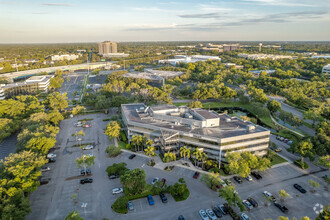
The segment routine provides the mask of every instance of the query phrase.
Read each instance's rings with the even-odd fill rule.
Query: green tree
[[[201,148],[195,148],[192,154],[194,156],[195,160],[195,166],[197,166],[197,161],[200,161],[202,157],[202,154],[203,152]]]
[[[144,141],[144,137],[140,135],[133,135],[131,140],[130,141],[131,145],[134,145],[135,147],[135,151],[137,151],[137,148],[139,152],[140,145],[141,147]]]
[[[289,220],[289,217],[280,216],[278,219],[279,220]]]
[[[110,157],[114,157],[118,156],[121,152],[121,149],[120,148],[115,146],[116,145],[111,145],[107,147],[106,150],[106,154],[107,152]]]
[[[314,109],[309,109],[311,110],[304,111],[303,114],[304,119],[309,119],[313,121],[313,125],[314,125],[316,121],[321,119],[321,116],[320,116],[318,111]]]
[[[120,178],[120,181],[124,188],[125,194],[128,195],[134,195],[141,194],[146,188],[147,184],[145,180],[146,177],[145,172],[144,170],[140,169],[133,169],[135,170],[125,172]]]
[[[106,171],[108,175],[108,176],[113,175],[122,175],[126,172],[128,171],[128,167],[127,169],[126,166],[127,164],[123,162],[119,163],[114,163],[114,164],[107,167]]]
[[[301,158],[301,166],[304,166],[304,157],[309,156],[313,153],[311,151],[313,148],[313,144],[308,140],[306,141],[302,141],[298,143],[298,144],[294,146],[294,151],[299,154],[300,154]]]
[[[121,127],[120,126],[117,121],[113,121],[109,123],[106,127],[105,134],[108,135],[110,140],[114,139],[112,138],[117,138],[119,136]]]
[[[155,147],[151,146],[148,146],[144,151],[145,151],[145,155],[149,156],[151,159],[151,157],[156,155],[154,151],[155,151]]]
[[[95,164],[95,156],[87,155],[82,155],[81,157],[76,159],[75,161],[77,165],[78,169],[79,168],[83,167],[86,174],[86,172],[87,167],[88,167],[94,164]]]
[[[218,189],[217,187],[221,184],[222,180],[221,181],[220,174],[218,173],[214,173],[212,172],[208,174],[203,174],[200,180],[203,182],[205,182],[208,187],[213,190],[217,190]]]
[[[312,193],[313,192],[315,192],[317,188],[321,187],[319,186],[321,185],[317,182],[311,179],[310,178],[309,182],[308,182],[311,187],[313,187]]]
[[[127,213],[127,204],[129,200],[126,196],[120,196],[112,205],[111,207],[115,212],[124,214]]]
[[[326,220],[330,219],[330,205],[326,205],[323,210],[316,218],[316,220]]]
[[[268,102],[267,103],[267,107],[270,111],[270,112],[274,113],[281,109],[281,103],[275,100],[273,100]]]
[[[67,94],[68,93],[61,94],[57,92],[53,92],[55,93],[50,94],[44,102],[50,109],[56,110],[63,110],[68,107]]]
[[[168,187],[168,190],[172,196],[173,196],[176,201],[181,201],[187,199],[189,196],[189,190],[184,179],[182,178],[180,178],[178,182],[173,185]]]
[[[79,130],[81,131],[72,134],[72,136],[76,138],[76,141],[80,141],[79,142],[81,146],[81,139],[78,138],[81,137],[85,136],[85,132],[84,134],[83,130]]]
[[[87,109],[83,106],[80,106],[78,105],[72,109],[72,114],[75,115],[79,114],[81,112],[86,110]]]
[[[83,220],[83,217],[82,219],[77,211],[73,211],[71,212],[66,216],[65,220]]]
[[[202,108],[203,106],[203,104],[199,101],[193,101],[189,103],[188,106],[190,108]]]
[[[219,190],[219,196],[224,198],[227,202],[229,206],[238,206],[242,212],[243,211],[245,210],[244,204],[243,206],[241,198],[238,195],[236,191],[234,186],[229,185],[221,188],[221,190]]]
[[[184,147],[180,147],[179,152],[180,150],[180,156],[184,158],[184,161],[186,158],[190,158],[191,150],[192,149],[185,147],[187,146],[182,146]]]
[[[56,76],[50,79],[50,83],[49,88],[52,89],[56,89],[61,87],[64,81],[64,79],[63,78],[59,76]]]
[[[280,200],[283,202],[287,197],[288,199],[290,195],[284,190],[283,189],[279,191],[279,194]]]
[[[54,146],[55,146],[56,140],[55,138],[51,137],[32,137],[27,143],[25,147],[28,150],[30,150],[34,152],[39,153],[46,155],[50,149]]]
[[[327,156],[322,156],[318,158],[317,164],[325,167],[329,169],[330,169],[330,155],[325,155]]]
[[[175,154],[170,152],[166,152],[164,155],[163,160],[165,162],[169,162],[177,160],[176,159],[176,155]]]
[[[64,118],[62,114],[56,109],[57,110],[53,110],[49,111],[48,115],[47,113],[48,120],[54,124],[54,125],[58,125],[60,121],[62,121]]]

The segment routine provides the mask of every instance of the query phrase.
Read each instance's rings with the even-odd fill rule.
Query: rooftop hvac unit
[[[255,126],[253,125],[248,125],[247,130],[250,131],[254,131],[255,130]]]
[[[227,122],[231,122],[231,118],[226,118],[225,121]]]

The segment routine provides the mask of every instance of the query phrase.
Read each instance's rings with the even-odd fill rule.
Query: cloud
[[[49,12],[33,12],[30,14],[39,15],[52,14]]]
[[[219,5],[213,4],[200,4],[199,7],[200,10],[210,12],[225,12],[237,10],[238,9],[230,8],[226,8],[217,6]]]
[[[171,12],[175,12],[180,13],[181,11],[176,10],[162,9],[164,8],[152,7],[142,8],[138,7],[135,7],[131,8],[131,10],[141,12],[168,12],[166,13]]]
[[[59,7],[71,7],[74,5],[62,3],[41,3],[40,5],[44,6]]]
[[[203,14],[192,14],[178,15],[179,17],[184,18],[201,18],[205,19],[212,18],[216,19],[221,18],[220,14],[218,13],[207,13]]]
[[[283,6],[300,7],[313,7],[317,6],[314,4],[314,5],[303,3],[301,2],[303,1],[289,0],[242,0],[240,1],[254,3],[261,5],[266,5],[279,6]]]
[[[181,24],[163,25],[159,26],[155,25],[137,25],[136,27],[125,29],[125,31],[161,31],[180,30],[203,31],[211,31],[220,30],[229,27],[240,26],[253,25],[267,23],[279,23],[300,22],[304,22],[307,20],[311,20],[319,18],[324,17],[324,15],[329,14],[329,11],[302,11],[300,12],[296,12],[282,13],[263,15],[250,15],[244,14],[239,18],[229,19],[211,23],[199,23]],[[188,15],[185,17],[192,17],[192,15]]]

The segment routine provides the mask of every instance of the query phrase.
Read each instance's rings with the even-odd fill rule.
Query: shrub
[[[111,207],[114,211],[118,213],[125,214],[128,212],[127,208],[127,204],[129,200],[128,199],[126,196],[122,196],[120,197],[113,203]]]
[[[107,152],[110,157],[114,157],[118,156],[121,152],[121,149],[120,148],[113,145],[111,145],[107,147],[106,150],[106,154]]]
[[[171,195],[172,195],[176,202],[177,201],[181,201],[185,200],[189,197],[190,193],[188,188],[183,178],[180,178],[179,181],[179,183],[175,183],[174,185],[168,187],[168,190]]]
[[[303,169],[307,169],[309,166],[306,162],[303,163],[303,167],[302,164],[301,162],[303,162],[299,159],[298,159],[294,161],[294,164]]]

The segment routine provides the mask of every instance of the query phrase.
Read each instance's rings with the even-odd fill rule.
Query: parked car
[[[160,180],[158,179],[160,178],[156,177],[152,180],[151,185],[153,185]]]
[[[92,145],[87,145],[82,149],[85,150],[89,150],[94,148],[94,146]]]
[[[127,206],[128,210],[130,211],[134,210],[133,204],[132,201],[128,201]]]
[[[77,124],[76,127],[80,127],[84,126],[80,123],[81,124]]]
[[[218,206],[221,211],[223,215],[227,215],[228,214],[228,210],[227,206],[223,205],[220,205]]]
[[[276,136],[276,139],[279,140],[280,140],[281,137],[280,136]]]
[[[283,141],[283,142],[287,143],[289,140],[285,138]]]
[[[73,124],[76,126],[80,124],[83,124],[81,123],[83,122],[79,121]]]
[[[109,179],[115,179],[120,177],[119,174],[113,174],[109,176]]]
[[[253,206],[254,207],[258,207],[258,203],[251,197],[247,198],[247,199]]]
[[[287,213],[288,211],[287,207],[286,207],[282,204],[278,202],[275,201],[274,204],[276,207],[280,209],[283,213]]]
[[[222,216],[222,214],[221,210],[217,207],[213,207],[212,210],[217,217],[221,218]]]
[[[81,169],[81,175],[87,175],[91,174],[91,170],[90,169],[86,169],[86,171],[85,173],[85,169]]]
[[[54,158],[56,158],[56,154],[50,153],[48,154],[47,155],[47,159]]]
[[[168,200],[167,199],[166,195],[164,193],[160,193],[160,197],[162,201],[162,203],[167,203]]]
[[[290,140],[286,143],[290,145],[294,142]]]
[[[284,139],[284,137],[280,137],[279,141],[280,140],[283,141]]]
[[[241,219],[244,220],[250,220],[249,216],[247,214],[243,213],[241,215]]]
[[[224,182],[228,185],[232,185],[232,182],[228,179],[224,179]]]
[[[293,185],[294,187],[295,188],[302,193],[306,193],[306,191],[303,187],[298,184],[295,184]]]
[[[162,184],[162,188],[165,184],[166,182],[166,179],[164,178],[161,179]]]
[[[88,183],[92,183],[93,181],[93,179],[91,178],[84,178],[86,179],[81,179],[80,182],[82,184]]]
[[[129,159],[132,159],[137,156],[135,154],[131,154],[129,157]]]
[[[116,188],[112,189],[112,194],[116,194],[123,193],[123,188]]]
[[[185,220],[184,216],[182,215],[181,214],[178,218],[178,220]]]
[[[193,178],[197,179],[199,177],[200,173],[197,171],[196,171],[193,176]]]
[[[82,156],[87,157],[85,156],[93,157],[93,154],[85,154]]]
[[[276,152],[281,152],[282,150],[282,148],[278,147],[277,147],[273,150]]]
[[[93,127],[91,126],[93,125],[86,124],[82,126],[85,128]]]
[[[154,205],[154,200],[152,196],[150,195],[148,195],[147,198],[149,205]]]
[[[253,180],[251,176],[249,174],[245,179],[249,181],[252,181]]]
[[[242,184],[242,179],[240,177],[236,176],[233,177],[233,178],[236,182],[240,184],[241,182]]]
[[[211,209],[206,209],[206,211],[205,211],[210,219],[212,220],[216,220],[218,218],[216,216]]]
[[[262,179],[262,177],[259,173],[255,172],[251,172],[251,175],[255,177],[257,180]]]
[[[41,170],[41,172],[45,172],[51,170],[50,167],[42,167]]]
[[[52,163],[56,162],[56,159],[54,158],[49,158],[48,161],[48,163]]]
[[[204,210],[200,210],[199,213],[200,217],[201,215],[202,220],[209,220],[209,217],[207,215]]]
[[[275,197],[269,192],[268,191],[264,191],[263,194],[265,197],[270,198],[274,203],[276,201]]]
[[[247,200],[243,200],[242,202],[245,207],[249,210],[253,209],[253,205],[248,201]]]

